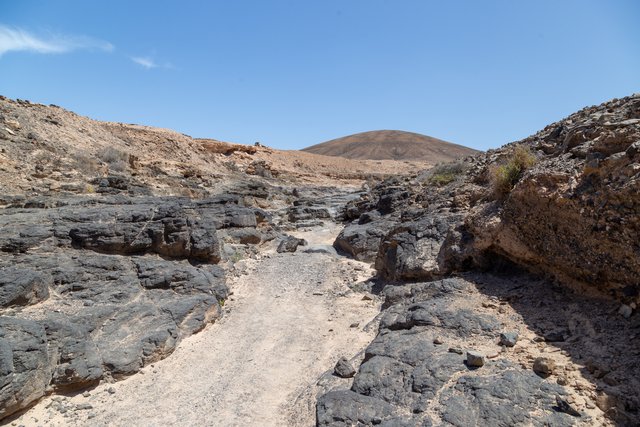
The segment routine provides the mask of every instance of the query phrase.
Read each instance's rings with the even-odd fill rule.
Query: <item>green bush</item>
[[[522,145],[516,145],[508,157],[506,163],[496,166],[493,170],[493,188],[496,195],[502,197],[509,193],[520,179],[526,170],[533,166],[536,162],[536,158],[529,147]]]

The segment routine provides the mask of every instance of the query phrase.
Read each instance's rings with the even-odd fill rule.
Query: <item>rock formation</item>
[[[345,207],[346,227],[333,245],[349,255],[374,262],[388,302],[377,337],[368,349],[350,390],[333,390],[318,398],[317,425],[460,425],[591,425],[614,421],[621,425],[636,425],[640,419],[638,371],[634,361],[640,353],[633,331],[637,328],[635,309],[640,300],[636,282],[640,272],[638,209],[639,182],[640,94],[582,110],[524,140],[448,165],[438,166],[411,179],[385,181]],[[480,314],[484,307],[499,309],[498,314],[508,312],[507,301],[535,334],[527,344],[501,325],[509,325],[508,319]],[[468,306],[478,291],[502,302]],[[586,397],[582,413],[562,396],[568,393]],[[484,366],[463,356],[476,349],[489,357]],[[540,352],[560,351],[562,368]],[[527,357],[514,356],[511,347]]]

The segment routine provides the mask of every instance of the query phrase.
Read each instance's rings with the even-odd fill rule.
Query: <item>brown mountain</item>
[[[433,163],[452,160],[474,154],[479,151],[421,134],[396,130],[379,130],[359,133],[336,139],[308,147],[302,150],[310,153],[354,159],[387,160],[421,160]]]

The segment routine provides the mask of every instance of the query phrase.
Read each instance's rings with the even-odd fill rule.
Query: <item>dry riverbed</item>
[[[286,425],[309,426],[315,422],[316,381],[342,356],[353,359],[371,341],[376,331],[374,320],[380,309],[380,303],[375,297],[354,291],[348,286],[372,276],[368,265],[323,252],[304,253],[301,246],[296,253],[279,254],[268,249],[256,258],[238,261],[229,279],[232,296],[225,302],[223,318],[203,331],[184,340],[169,358],[144,368],[141,373],[115,383],[104,382],[92,390],[76,395],[47,397],[11,423],[17,425],[156,426],[160,425],[209,426],[277,426]],[[334,226],[297,234],[308,240],[313,249],[330,244],[339,229]]]

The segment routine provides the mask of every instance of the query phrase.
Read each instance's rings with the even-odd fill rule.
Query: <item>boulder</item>
[[[341,357],[336,364],[334,368],[334,374],[342,378],[350,378],[354,376],[356,371],[351,363],[345,357]]]
[[[277,253],[290,252],[296,252],[298,246],[304,246],[307,244],[306,240],[293,237],[294,236],[288,236],[281,240],[277,248]]]

